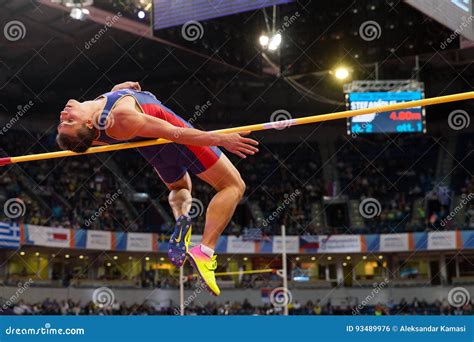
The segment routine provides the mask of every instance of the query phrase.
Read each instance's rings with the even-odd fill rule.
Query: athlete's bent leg
[[[209,204],[207,210],[205,228],[202,240],[202,244],[212,249],[214,249],[220,236],[230,221],[234,213],[237,206],[244,194],[246,186],[241,177],[239,172],[226,156],[223,153],[219,160],[209,169],[197,175],[201,179],[213,187],[217,192]]]
[[[173,183],[165,183],[167,187],[170,191],[168,198],[169,203],[174,215],[175,219],[178,219],[180,216],[185,215],[189,212],[191,206],[192,198],[191,192],[192,190],[192,185],[191,178],[187,172],[182,178],[177,181]]]
[[[187,215],[190,209],[192,201],[191,191],[192,189],[192,185],[190,177],[187,172],[180,180],[172,183],[165,183],[170,191],[168,199],[174,215],[176,223],[168,245],[168,256],[170,260],[175,266],[180,267],[183,265],[186,260],[186,256],[191,238],[191,233],[192,229],[191,220]]]
[[[229,222],[235,210],[245,191],[245,185],[238,171],[225,155],[222,155],[218,161],[209,169],[199,174],[198,177],[212,186],[218,191],[209,204],[206,215],[206,220],[204,233],[201,244],[189,250],[190,261],[198,273],[201,279],[209,291],[216,296],[220,295],[220,290],[217,284],[215,276],[215,271],[217,267],[216,255],[214,255],[214,249],[220,236]]]

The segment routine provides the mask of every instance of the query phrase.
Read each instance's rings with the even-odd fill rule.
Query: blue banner
[[[330,341],[397,342],[403,341],[430,342],[444,341],[473,342],[474,317],[470,316],[293,316],[282,316],[210,316],[186,317],[139,316],[39,316],[0,316],[0,342],[49,341],[125,342],[136,341],[172,342],[191,341],[222,342],[260,342],[319,341],[326,342]]]
[[[375,234],[345,234],[302,236],[286,236],[287,253],[291,254],[340,253],[381,253],[448,250],[452,251],[474,249],[474,230],[449,230],[442,231],[407,233]],[[169,237],[152,233],[111,232],[90,230],[76,230],[53,227],[37,226],[28,224],[23,227],[0,222],[0,248],[7,247],[17,248],[21,245],[28,245],[96,250],[107,250],[141,252],[167,252]],[[267,236],[257,240],[246,240],[242,237],[230,236],[220,236],[215,249],[217,253],[222,254],[228,253],[263,254],[281,254],[281,236]],[[193,235],[191,239],[192,243],[200,243],[202,236],[198,235]]]

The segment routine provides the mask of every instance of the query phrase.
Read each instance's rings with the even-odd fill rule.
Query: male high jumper
[[[102,95],[92,101],[79,102],[75,100],[69,100],[60,115],[60,123],[58,127],[57,143],[62,149],[82,153],[93,145],[101,145],[152,138],[164,138],[174,143],[138,148],[138,150],[154,168],[170,192],[168,197],[176,222],[169,244],[168,253],[171,262],[179,268],[183,265],[188,256],[203,282],[211,293],[217,296],[221,293],[214,274],[217,264],[214,249],[219,238],[229,222],[245,190],[245,184],[238,171],[225,155],[216,146],[220,146],[242,158],[256,153],[258,142],[244,136],[250,133],[219,134],[194,129],[190,124],[167,108],[150,92],[142,92],[139,84],[135,82],[125,82],[114,87],[111,92]],[[207,208],[204,233],[201,244],[189,249],[192,225],[188,214],[192,200],[191,192],[192,187],[190,171],[217,191]]]

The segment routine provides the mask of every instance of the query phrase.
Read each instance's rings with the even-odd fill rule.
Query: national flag
[[[18,224],[13,224],[8,223],[0,222],[0,248],[18,248],[20,244],[20,228]]]

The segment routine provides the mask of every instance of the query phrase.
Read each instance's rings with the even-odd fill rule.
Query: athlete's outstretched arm
[[[138,136],[146,138],[163,138],[181,144],[200,146],[221,146],[242,158],[246,158],[246,155],[252,155],[259,151],[256,147],[258,142],[252,139],[243,137],[251,132],[247,132],[226,134],[220,134],[198,130],[199,129],[178,127],[172,125],[168,122],[152,116],[142,114],[135,109],[125,108],[114,111],[114,124],[109,130],[113,129],[113,135],[123,139],[130,139]]]

